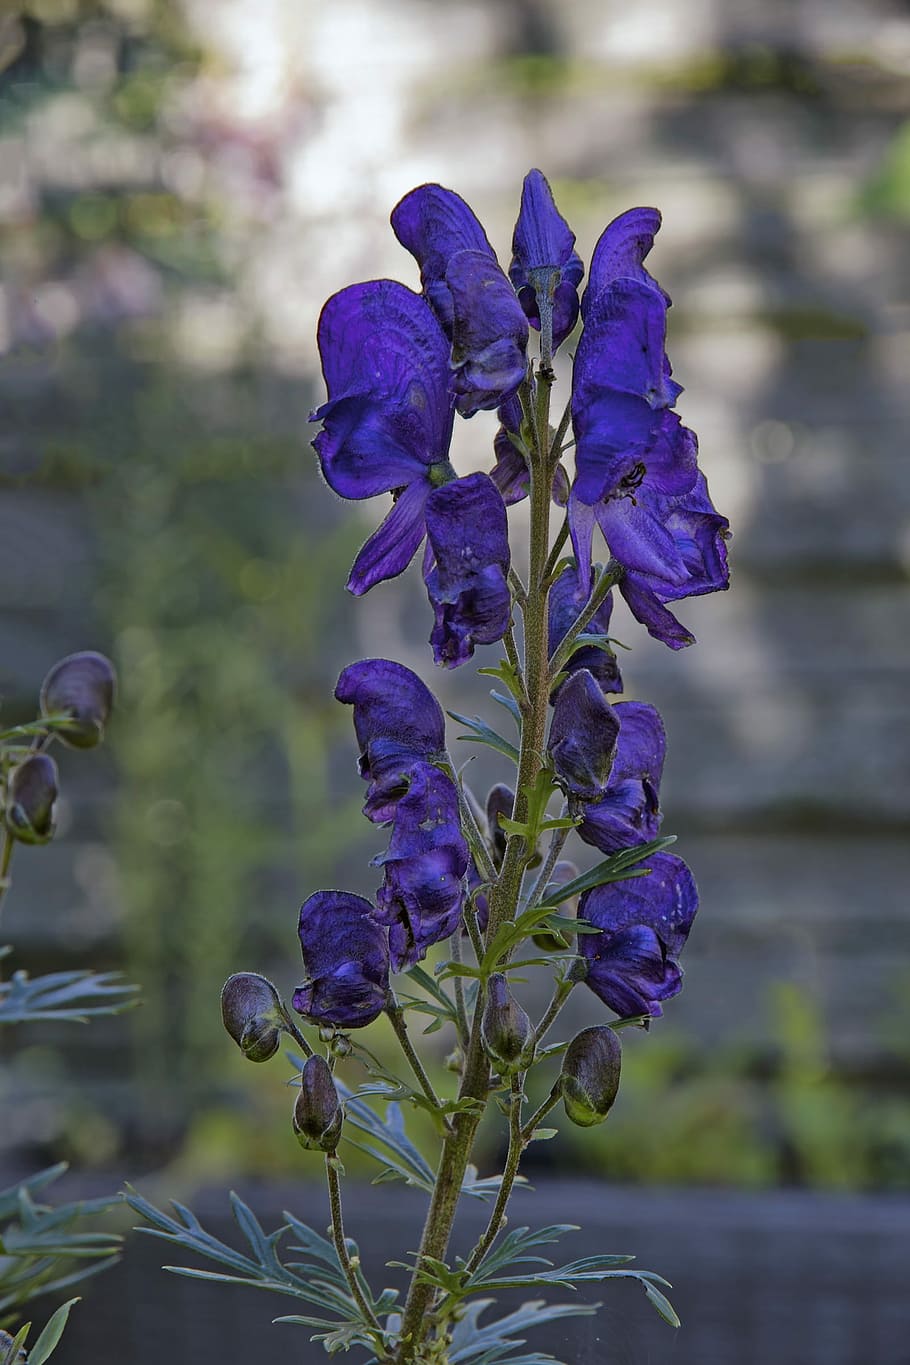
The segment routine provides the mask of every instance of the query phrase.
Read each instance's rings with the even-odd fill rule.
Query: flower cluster
[[[545,177],[533,169],[525,179],[508,272],[503,271],[480,223],[460,196],[436,184],[406,194],[391,214],[393,231],[420,268],[420,293],[390,279],[354,284],[329,298],[319,320],[318,341],[328,398],[311,416],[322,425],[313,443],[327,484],[345,499],[392,494],[392,507],[356,556],[347,585],[357,596],[404,571],[424,544],[422,573],[434,617],[430,638],[435,663],[451,668],[471,659],[477,645],[504,642],[505,657],[494,671],[509,694],[492,693],[519,726],[517,746],[479,718],[465,721],[473,737],[515,761],[515,775],[477,802],[452,766],[441,706],[415,672],[389,659],[363,659],[342,670],[334,697],[352,708],[367,819],[387,832],[386,848],[372,860],[382,878],[372,900],[339,889],[314,892],[300,909],[299,934],[305,977],[293,996],[293,1008],[329,1042],[329,1062],[314,1053],[268,982],[247,973],[231,979],[223,1005],[228,1030],[251,1060],[268,1060],[286,1030],[307,1050],[293,1124],[302,1146],[326,1152],[331,1191],[346,1105],[332,1078],[333,1057],[360,1047],[345,1035],[387,1013],[418,1083],[409,1096],[436,1114],[444,1146],[419,1262],[440,1266],[479,1116],[494,1089],[509,1090],[510,1154],[490,1228],[466,1264],[473,1271],[494,1242],[521,1152],[537,1133],[536,1121],[560,1100],[570,1121],[586,1126],[605,1120],[618,1093],[621,1054],[615,1028],[656,1018],[683,981],[679,960],[699,904],[693,876],[661,835],[659,792],[667,741],[657,709],[639,700],[612,701],[624,688],[610,636],[614,586],[649,633],[675,650],[694,641],[666,604],[727,587],[727,520],[714,509],[697,462],[697,441],[674,410],[680,395],[666,352],[668,297],[644,267],[661,220],[655,209],[634,209],[613,220],[595,246],[583,295],[584,266]],[[581,981],[619,1020],[585,1029],[565,1049],[561,1072],[541,1110],[523,1126],[524,1078],[549,1052],[538,1047],[570,991]],[[458,1096],[441,1102],[408,1038],[403,1017],[412,1007],[455,1027]],[[555,975],[554,1001],[536,1025],[511,991],[523,937],[552,958]],[[484,410],[497,415],[488,472],[458,473],[449,458],[454,422]],[[414,1275],[394,1344],[398,1365],[417,1361],[434,1292],[430,1275]],[[556,353],[576,333],[570,398],[556,427],[548,421]],[[507,508],[529,498],[531,540],[526,583],[512,562]],[[572,832],[602,856],[583,876],[561,853]],[[403,971],[428,997],[400,1005],[391,978]],[[436,982],[417,966],[432,948],[449,943]],[[367,1338],[385,1361],[388,1342],[366,1305]],[[443,1361],[446,1319],[438,1294],[433,1319]],[[596,527],[610,555],[605,567],[594,562]],[[362,1282],[352,1268],[347,1281],[361,1309]],[[563,524],[551,544],[549,524],[555,506]],[[521,614],[523,650],[513,632]]]

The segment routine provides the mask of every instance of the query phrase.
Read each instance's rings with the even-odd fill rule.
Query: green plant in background
[[[47,675],[41,690],[39,715],[35,720],[0,731],[0,907],[10,887],[13,852],[18,844],[44,845],[54,837],[59,783],[56,765],[48,751],[55,740],[81,751],[100,744],[114,699],[115,679],[111,664],[102,654],[84,652],[61,659]],[[55,1294],[112,1265],[118,1259],[121,1237],[107,1232],[84,1232],[81,1220],[107,1211],[120,1200],[117,1196],[50,1206],[34,1198],[67,1169],[59,1164],[0,1192],[0,1327],[17,1325],[23,1307],[38,1295]],[[120,1013],[135,1004],[135,987],[123,983],[119,974],[66,970],[33,978],[21,970],[0,981],[0,1025],[63,1021],[83,1023],[94,1017]],[[58,1307],[29,1352],[30,1365],[42,1365],[56,1347],[74,1299]],[[0,1363],[14,1365],[30,1333],[28,1322],[11,1333],[0,1331]],[[12,949],[1,947],[0,965],[10,957]]]

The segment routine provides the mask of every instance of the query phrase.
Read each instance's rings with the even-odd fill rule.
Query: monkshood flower
[[[581,577],[577,568],[570,564],[565,567],[551,589],[548,600],[548,651],[551,658],[560,643],[586,606],[590,595],[590,583],[587,591],[581,587]],[[623,686],[616,655],[591,644],[574,651],[563,671],[570,676],[581,669],[586,669],[596,680],[604,693],[622,692]],[[612,593],[608,593],[586,628],[587,634],[608,636],[613,604]],[[551,695],[554,702],[563,683]]]
[[[372,861],[383,868],[384,880],[377,894],[376,919],[388,926],[392,967],[397,971],[422,959],[430,946],[451,936],[459,926],[466,888],[465,877],[471,857],[461,830],[457,791],[451,779],[432,764],[417,762],[408,772],[408,787],[395,804],[391,839],[387,851]]]
[[[501,495],[488,475],[479,472],[436,489],[427,501],[426,518],[428,541],[427,565],[424,574],[428,595],[435,612],[435,624],[430,638],[436,664],[456,668],[472,656],[476,644],[491,644],[503,638],[511,619],[511,596],[507,579],[510,563],[506,509]]]
[[[541,306],[551,313],[552,344],[554,351],[573,329],[579,311],[578,288],[585,269],[574,248],[575,236],[556,208],[549,183],[539,170],[531,169],[523,183],[520,210],[513,237],[513,258],[509,271],[509,276],[531,325],[541,331]]]
[[[640,865],[648,870],[648,876],[595,887],[582,895],[577,914],[602,932],[579,936],[579,949],[587,965],[586,983],[597,996],[620,1017],[642,1014],[661,1016],[661,1003],[681,990],[682,972],[677,959],[686,941],[698,907],[698,898],[694,880],[686,864],[676,856],[659,852]]]
[[[355,894],[333,890],[317,892],[310,896],[300,909],[299,934],[306,979],[294,992],[293,1005],[296,1012],[317,1023],[346,1028],[362,1027],[372,1022],[386,1006],[389,988],[389,955],[388,936],[370,902]]]
[[[598,683],[589,671],[581,669],[564,682],[554,705],[547,746],[547,750],[558,781],[567,795],[578,800],[593,802],[605,796],[611,775],[620,727],[620,722]]]
[[[454,399],[451,389],[448,342],[425,300],[395,281],[381,280],[350,286],[331,297],[323,308],[318,327],[318,343],[329,400],[310,415],[324,426],[313,442],[327,483],[343,498],[362,499],[393,491],[397,500],[378,530],[370,537],[357,555],[346,586],[360,596],[377,582],[401,574],[413,558],[425,535],[424,508],[432,489],[456,477],[448,457],[454,419]]]
[[[414,764],[442,757],[446,749],[444,716],[437,700],[417,675],[402,665],[386,659],[365,659],[350,665],[340,673],[334,694],[338,701],[353,706],[353,721],[360,752],[358,763],[360,775],[370,783],[364,812],[373,822],[382,823],[392,818],[398,799],[408,788],[408,775]]]
[[[673,381],[665,349],[666,313],[670,300],[642,265],[661,222],[656,210],[634,209],[609,225],[595,248],[588,285],[580,306],[585,325],[575,360],[572,403],[577,475],[569,502],[569,518],[581,582],[587,585],[594,524],[598,524],[615,559],[626,569],[620,588],[634,613],[655,637],[677,649],[694,639],[663,606],[664,602],[725,588],[728,580],[723,540],[728,524],[714,509],[697,466],[697,440],[671,410],[682,389]]]
[[[585,806],[584,819],[576,831],[584,841],[609,854],[649,841],[657,836],[660,827],[659,788],[665,754],[665,733],[659,713],[649,703],[617,702],[612,708],[612,714],[619,724],[615,753],[605,793],[601,799]]]
[[[519,388],[527,370],[528,321],[473,211],[460,196],[436,183],[416,187],[392,210],[391,223],[398,240],[414,256],[420,268],[423,292],[452,347],[451,364],[458,411],[467,418],[482,409],[496,408]]]

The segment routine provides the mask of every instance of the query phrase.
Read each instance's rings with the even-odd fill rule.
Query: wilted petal
[[[299,935],[307,979],[293,994],[294,1009],[314,1022],[346,1028],[360,1027],[372,1022],[385,1007],[389,984],[389,952],[387,931],[377,920],[373,906],[362,897],[341,891],[321,891],[310,896],[300,910]]]
[[[501,495],[487,474],[477,473],[435,489],[426,503],[426,522],[429,543],[435,557],[435,567],[425,574],[428,594],[437,618],[431,638],[436,663],[455,668],[473,655],[475,645],[493,643],[503,638],[511,618],[511,598],[507,580],[510,559],[506,511]]]
[[[520,210],[513,237],[513,259],[508,273],[525,313],[535,328],[541,328],[538,290],[541,286],[540,274],[534,279],[535,272],[559,271],[553,297],[553,344],[556,348],[572,330],[579,311],[577,289],[584,272],[583,264],[574,249],[575,235],[557,210],[549,183],[539,170],[533,169],[524,179]]]
[[[450,259],[446,276],[452,298],[453,320],[451,365],[454,371],[454,387],[458,412],[469,418],[479,410],[497,408],[518,389],[526,375],[527,320],[514,292],[495,259],[480,251],[460,251]]]
[[[365,498],[427,477],[428,466],[447,461],[453,420],[447,341],[426,301],[395,281],[378,280],[352,286],[329,298],[320,317],[318,340],[329,400],[314,412],[311,420],[323,422],[323,429],[313,441],[326,480],[335,491],[346,498]]]
[[[453,334],[453,310],[452,299],[446,276],[450,260],[457,252],[467,250],[484,253],[495,262],[495,255],[483,229],[470,207],[459,195],[437,184],[426,184],[409,192],[392,211],[391,223],[397,239],[418,261],[423,291],[450,341]]]
[[[395,783],[415,762],[439,756],[445,751],[445,723],[441,708],[426,685],[409,669],[390,660],[369,659],[356,662],[343,670],[337,682],[334,695],[338,701],[353,706],[355,732],[360,749],[359,768],[362,777],[375,784]],[[374,820],[386,819],[387,815],[371,814]]]
[[[567,565],[551,589],[548,600],[548,651],[551,657],[589,601],[590,591],[583,590],[579,573],[576,567]],[[622,692],[623,687],[618,664],[614,653],[595,646],[584,646],[573,654],[563,670],[571,675],[581,669],[587,669],[597,681],[604,693]],[[598,608],[586,628],[586,633],[594,635],[608,635],[613,604],[611,591]],[[553,693],[553,701],[560,689]]]
[[[429,482],[416,480],[403,489],[389,512],[379,527],[360,549],[352,566],[346,586],[352,594],[359,597],[378,582],[397,576],[407,568],[423,540],[426,533],[424,515],[427,498],[431,490]]]
[[[664,727],[656,708],[640,702],[621,702],[614,705],[613,713],[620,726],[614,758],[606,793],[600,801],[586,806],[584,822],[578,827],[579,836],[586,842],[609,854],[656,838],[661,820],[658,795],[666,747]]]
[[[641,1013],[660,1015],[660,1002],[676,994],[681,987],[682,972],[676,960],[686,941],[698,907],[697,889],[686,863],[673,855],[660,853],[642,862],[650,875],[597,887],[581,896],[578,915],[603,931],[599,935],[587,934],[579,937],[579,948],[588,965],[587,985],[619,1016]]]

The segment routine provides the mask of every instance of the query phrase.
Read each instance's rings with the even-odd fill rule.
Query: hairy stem
[[[550,1002],[545,1012],[535,1029],[533,1037],[533,1047],[537,1048],[561,1011],[576,982],[570,979],[558,982]]]
[[[495,1240],[503,1224],[507,1204],[517,1175],[521,1157],[525,1146],[521,1122],[521,1111],[523,1100],[523,1075],[513,1075],[511,1083],[509,1142],[507,1156],[496,1200],[486,1228],[470,1255],[465,1270],[471,1274],[478,1266]]]
[[[407,1029],[402,1008],[393,995],[385,1011],[392,1025],[404,1054],[425,1096],[437,1110],[441,1108],[441,1103],[427,1074],[424,1067],[411,1042]]]
[[[366,1322],[378,1332],[382,1333],[382,1326],[365,1295],[357,1272],[358,1267],[354,1265],[348,1252],[344,1231],[342,1210],[341,1191],[337,1167],[337,1159],[334,1153],[327,1153],[325,1163],[330,1202],[333,1241],[338,1259],[347,1280],[353,1296]]]
[[[534,908],[545,892],[549,883],[552,873],[571,830],[567,827],[552,831],[549,847],[545,861],[528,895],[526,904],[528,909]],[[569,807],[565,806],[561,812],[561,818],[565,818]]]
[[[469,1030],[464,991],[464,983],[462,977],[455,975],[454,980],[454,991],[458,1041],[462,1048],[467,1047],[469,1036]],[[451,940],[453,961],[460,965],[463,960],[462,942],[460,929],[456,931]]]
[[[559,1082],[557,1080],[546,1099],[528,1120],[523,1129],[522,1134],[523,1139],[526,1143],[530,1141],[534,1131],[539,1125],[541,1121],[555,1106],[561,1097],[561,1091]]]
[[[576,639],[585,629],[613,586],[620,580],[624,571],[622,565],[611,559],[602,571],[595,584],[587,605],[557,647],[550,662],[549,676],[551,685],[571,656]]]

